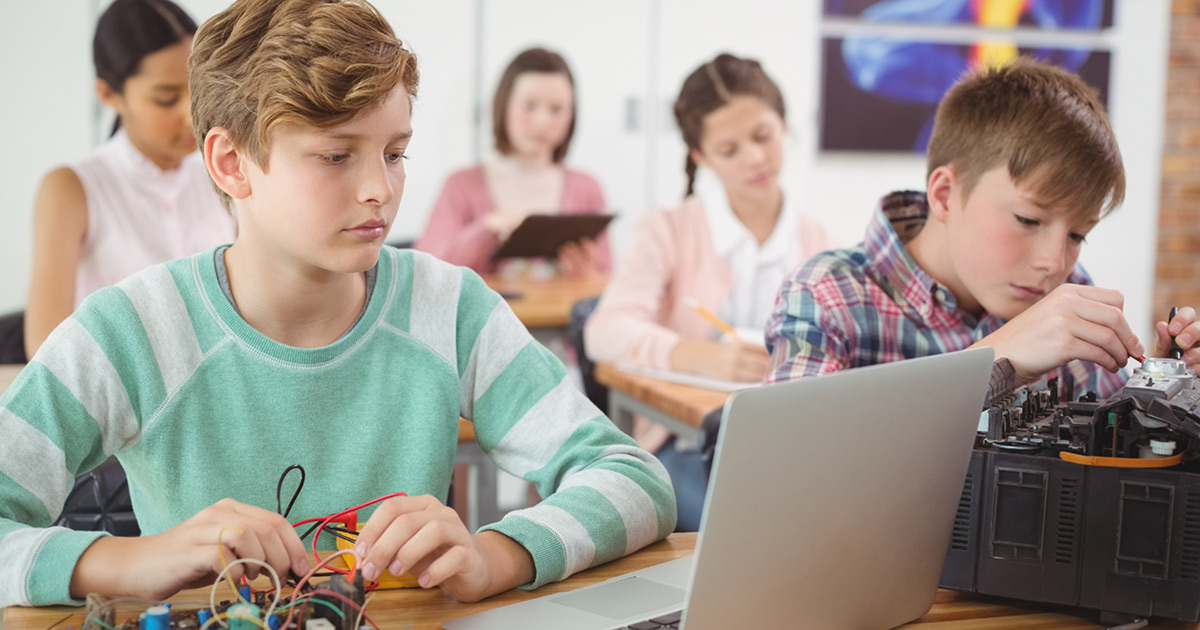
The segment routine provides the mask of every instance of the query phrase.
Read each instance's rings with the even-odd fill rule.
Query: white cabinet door
[[[686,77],[703,63],[723,52],[757,59],[779,86],[784,96],[789,132],[781,184],[787,194],[799,194],[803,184],[801,176],[815,146],[815,138],[808,137],[815,126],[816,113],[814,92],[817,81],[816,17],[820,14],[817,0],[738,0],[662,0],[659,22],[656,110],[662,123],[654,149],[655,203],[662,205],[678,204],[687,185],[684,169],[686,149],[673,117],[673,104]]]
[[[575,134],[565,162],[599,179],[610,209],[620,214],[609,233],[618,251],[634,227],[630,218],[640,213],[648,203],[646,109],[650,3],[643,0],[487,0],[481,3],[483,12],[480,156],[492,156],[491,102],[502,71],[515,55],[529,47],[542,46],[562,54],[572,70],[578,100]]]
[[[455,170],[469,165],[475,158],[474,148],[477,131],[475,122],[476,76],[476,0],[387,0],[374,3],[385,16],[407,49],[416,54],[420,76],[418,95],[413,108],[414,135],[407,152],[405,189],[397,217],[389,236],[389,242],[415,239],[423,230],[446,177]]]

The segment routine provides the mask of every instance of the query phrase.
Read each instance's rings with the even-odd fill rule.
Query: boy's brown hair
[[[939,105],[928,149],[927,176],[940,166],[950,166],[964,186],[963,193],[966,199],[985,172],[1004,165],[1015,184],[1027,186],[1041,204],[1066,207],[1073,217],[1105,216],[1125,199],[1125,178],[1121,154],[1104,108],[1096,92],[1073,73],[1023,57],[1008,65],[987,68],[963,77],[946,94]]]
[[[365,0],[239,0],[204,23],[197,31],[189,61],[192,122],[199,146],[213,127],[227,128],[238,148],[247,150],[262,170],[267,171],[271,132],[280,124],[295,123],[323,129],[339,125],[381,102],[398,85],[403,85],[412,99],[416,94],[419,76],[414,55],[405,49],[385,18]],[[231,201],[228,195],[217,189],[227,208]]]

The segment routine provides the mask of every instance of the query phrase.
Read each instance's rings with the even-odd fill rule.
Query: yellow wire
[[[373,599],[378,592],[376,591],[366,598],[359,610],[358,615],[354,627],[356,629],[362,627],[362,622],[365,616],[365,609],[367,606]]]
[[[201,630],[207,630],[211,625],[219,620],[227,619],[229,618],[227,612],[222,612],[212,617],[201,626]],[[237,617],[237,619],[245,619],[253,622],[265,630],[271,630],[269,626],[263,621],[255,617],[248,617]]]
[[[226,526],[219,530],[217,539],[219,555],[223,570],[228,569],[228,565],[223,552],[223,546],[221,539],[225,530],[233,530],[240,534],[244,533],[244,530],[239,527],[231,526]],[[239,599],[244,603],[250,603],[246,598],[242,596],[237,586],[232,577],[232,574],[227,573],[226,576],[230,586]]]

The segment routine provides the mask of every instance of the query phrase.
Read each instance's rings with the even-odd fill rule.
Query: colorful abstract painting
[[[851,33],[823,39],[821,149],[828,151],[925,151],[936,105],[948,88],[967,70],[985,65],[1004,64],[1022,54],[1051,63],[1078,74],[1099,91],[1102,99],[1107,99],[1111,53],[1102,50],[1046,45],[1042,36],[1037,46],[1019,46],[1018,38],[990,37],[965,44],[923,41],[882,33],[878,26],[861,35]],[[896,25],[901,34],[905,24],[942,24],[986,27],[990,29],[1033,28],[1048,31],[1101,31],[1112,26],[1113,0],[826,0],[825,15],[858,19],[865,22]]]

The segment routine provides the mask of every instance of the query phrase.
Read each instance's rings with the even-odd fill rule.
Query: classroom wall
[[[618,254],[628,242],[637,217],[649,207],[677,202],[682,186],[682,147],[670,116],[670,104],[685,74],[720,50],[759,57],[784,90],[789,106],[789,141],[785,184],[809,212],[819,215],[843,244],[856,243],[879,195],[891,189],[923,187],[925,161],[917,155],[823,154],[817,151],[821,3],[817,0],[780,3],[773,0],[640,0],[623,4],[590,0],[548,4],[539,0],[385,0],[377,3],[418,56],[422,70],[421,91],[415,108],[409,179],[392,238],[414,238],[421,230],[446,174],[487,155],[491,137],[486,125],[494,76],[517,48],[549,41],[558,46],[576,68],[586,106],[581,109],[581,132],[569,158],[574,165],[599,175],[623,214],[613,231]],[[107,120],[95,103],[89,44],[95,17],[108,0],[64,0],[60,2],[0,2],[0,85],[18,86],[24,97],[0,100],[0,113],[7,122],[0,173],[0,233],[5,240],[0,250],[0,312],[22,307],[28,289],[30,214],[40,175],[55,165],[85,154],[107,131]],[[1115,54],[1110,107],[1128,171],[1127,204],[1093,232],[1081,258],[1098,281],[1126,293],[1127,313],[1136,331],[1149,335],[1155,275],[1166,60],[1170,29],[1169,0],[1116,0],[1118,27],[1105,37]],[[183,0],[179,2],[199,21],[227,5],[225,0]],[[596,37],[597,28],[572,37],[576,25],[592,25],[605,12],[604,30],[622,30],[612,37]],[[615,76],[636,76],[637,80],[614,90]],[[529,15],[517,27],[507,10]],[[646,68],[630,67],[643,58]]]
[[[0,120],[5,128],[0,138],[0,270],[0,313],[22,307],[26,300],[32,253],[32,210],[36,188],[43,174],[58,163],[86,154],[93,144],[94,92],[92,81],[90,32],[93,27],[91,1],[71,0],[71,10],[64,10],[64,2],[0,2],[0,87],[5,97],[0,98]]]
[[[1200,152],[1200,0],[1175,0],[1172,4],[1172,19],[1166,95],[1167,104],[1163,148],[1160,229],[1157,241],[1158,252],[1153,313],[1161,317],[1173,306],[1200,305],[1200,285],[1196,280],[1200,275]]]

